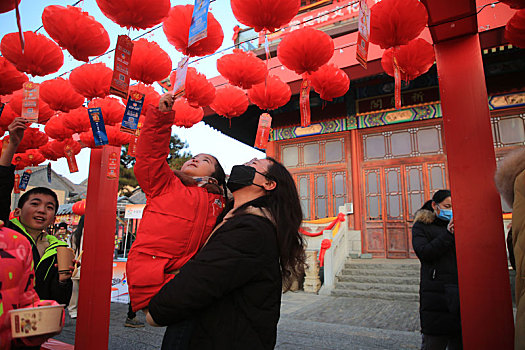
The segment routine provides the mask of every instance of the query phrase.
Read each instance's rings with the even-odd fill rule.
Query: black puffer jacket
[[[416,213],[415,222],[412,228],[412,242],[414,250],[421,263],[420,286],[420,316],[422,333],[430,335],[454,335],[461,332],[461,326],[459,310],[459,299],[457,267],[454,235],[447,231],[448,221],[444,221],[436,217],[435,213],[429,210],[421,209]]]
[[[194,322],[189,348],[202,350],[211,349],[235,349],[244,350],[273,349],[276,343],[277,325],[279,319],[282,282],[279,261],[279,253],[275,225],[262,215],[253,214],[253,212],[226,217],[227,221],[214,232],[209,241],[195,257],[184,265],[174,279],[167,283],[151,301],[149,305],[149,311],[155,322],[161,325],[168,325],[192,318]]]

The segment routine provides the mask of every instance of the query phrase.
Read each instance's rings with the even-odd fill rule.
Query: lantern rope
[[[83,1],[85,0],[80,0],[76,1],[74,4],[70,5],[73,6],[73,7],[77,5]],[[43,28],[43,24],[33,32],[38,33],[39,30]]]

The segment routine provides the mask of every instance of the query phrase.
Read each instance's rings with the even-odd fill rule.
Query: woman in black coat
[[[449,190],[439,190],[434,195],[421,209],[417,211],[412,229],[412,240],[413,248],[421,263],[420,282],[420,318],[423,337],[422,350],[447,349],[462,349],[461,326],[459,303],[458,279],[452,211],[451,195]]]
[[[169,325],[163,341],[162,349],[273,349],[276,341],[283,283],[287,286],[298,265],[304,263],[304,250],[303,241],[298,231],[302,218],[302,213],[294,181],[285,167],[271,158],[260,160],[255,159],[245,164],[233,167],[227,185],[233,195],[233,201],[219,219],[219,223],[200,252],[181,268],[180,272],[152,298],[146,320],[153,325]],[[187,329],[181,332],[181,326]]]

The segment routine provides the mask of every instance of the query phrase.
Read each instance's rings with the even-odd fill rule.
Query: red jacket
[[[164,113],[150,106],[139,138],[134,169],[136,179],[147,197],[147,204],[137,233],[137,237],[131,249],[127,265],[128,282],[133,305],[138,305],[134,301],[133,288],[155,286],[152,290],[156,292],[169,278],[165,273],[181,268],[202,246],[210,234],[223,207],[223,196],[216,194],[208,193],[204,188],[184,185],[169,167],[166,159],[169,153],[169,143],[174,116],[174,112]]]

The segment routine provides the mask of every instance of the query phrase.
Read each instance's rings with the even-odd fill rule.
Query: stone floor
[[[281,317],[278,326],[278,335],[276,349],[307,349],[311,350],[332,349],[418,349],[420,344],[418,302],[399,302],[373,299],[324,296],[300,292],[283,294]],[[127,311],[127,305],[111,303],[109,349],[160,349],[164,328],[147,327],[134,329],[123,326]],[[74,344],[75,321],[67,317],[66,324],[61,334],[54,339]],[[144,321],[144,315],[139,313],[138,318]]]

